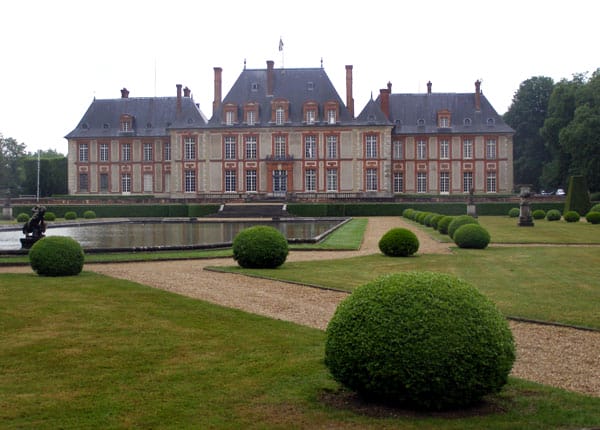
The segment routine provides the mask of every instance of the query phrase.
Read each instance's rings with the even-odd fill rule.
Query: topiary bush
[[[431,227],[436,230],[439,222],[443,217],[443,215],[437,214],[435,214],[431,219],[430,223],[430,227]]]
[[[24,213],[19,213],[16,218],[16,221],[20,223],[23,223],[29,221],[30,217],[28,214]]]
[[[513,208],[511,208],[508,213],[508,216],[512,218],[519,217],[520,213],[520,209],[515,207]]]
[[[577,222],[580,220],[580,216],[578,212],[574,211],[567,211],[563,216],[563,217],[565,221],[570,223],[573,222]]]
[[[96,218],[96,214],[94,211],[90,210],[86,210],[83,214],[83,218],[88,219],[94,219]]]
[[[479,224],[466,224],[459,227],[455,232],[453,237],[454,241],[460,248],[483,249],[487,247],[491,239],[489,232]]]
[[[77,219],[77,215],[76,212],[72,211],[66,211],[64,215],[65,220],[73,220]]]
[[[452,216],[443,216],[438,222],[437,230],[442,234],[448,235],[448,228],[451,222],[453,221],[454,217]]]
[[[233,257],[241,267],[250,268],[274,268],[278,267],[284,263],[287,257],[289,250],[288,244],[286,239],[282,233],[273,227],[267,226],[255,226],[245,229],[236,235],[233,242]]]
[[[84,253],[80,244],[72,238],[64,236],[47,236],[35,242],[29,251],[29,260],[31,268],[39,275],[44,276],[72,276],[77,275],[82,271],[84,260]]]
[[[412,215],[415,209],[409,208],[403,210],[402,215],[404,218],[411,219]]]
[[[515,358],[514,342],[507,321],[490,300],[467,282],[446,274],[423,272],[405,272],[383,276],[358,288],[339,305],[326,330],[325,363],[336,380],[350,389],[369,399],[428,409],[442,409],[463,407],[477,402],[485,395],[497,392],[505,385]]]
[[[589,212],[600,212],[600,203],[599,204],[595,204],[594,207],[593,205]]]
[[[478,224],[478,221],[474,218],[468,215],[461,215],[454,218],[448,227],[448,235],[453,239],[454,232],[461,226],[467,224]]]
[[[413,232],[404,228],[393,228],[384,234],[381,238],[378,244],[380,251],[386,255],[396,257],[406,257],[414,254],[419,249],[419,240]]]
[[[550,209],[546,214],[546,220],[551,221],[557,221],[561,219],[561,212],[555,209]]]
[[[54,221],[56,218],[56,216],[54,212],[45,212],[44,217],[45,220],[50,221]]]
[[[584,214],[588,212],[592,206],[590,200],[586,178],[584,175],[574,175],[569,177],[569,181],[567,189],[567,194],[565,199],[564,210],[566,212],[574,211],[580,214]]]
[[[541,209],[537,209],[532,212],[532,216],[533,218],[538,220],[540,219],[544,219],[546,215],[545,211]]]
[[[595,224],[600,224],[600,212],[592,211],[591,211],[586,215],[586,219],[588,223]]]
[[[434,216],[436,216],[436,214],[434,213],[428,213],[425,217],[423,221],[423,225],[428,226],[426,227],[431,227],[431,222]]]

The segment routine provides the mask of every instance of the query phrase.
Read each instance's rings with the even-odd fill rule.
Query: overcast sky
[[[353,65],[353,89],[356,114],[391,81],[393,93],[425,92],[428,80],[432,82],[434,92],[472,92],[477,79],[482,79],[482,91],[500,114],[506,112],[521,82],[533,76],[549,76],[556,81],[600,67],[597,45],[600,39],[597,22],[599,4],[590,0],[551,1],[524,0],[484,1],[479,0],[347,1],[306,0],[268,1],[258,0],[200,1],[31,0],[27,1],[0,1],[0,133],[26,144],[28,151],[53,148],[66,155],[67,145],[64,136],[76,126],[94,98],[120,98],[120,88],[126,87],[132,97],[175,96],[177,83],[189,87],[196,102],[207,117],[212,115],[214,67],[223,67],[223,97],[227,93],[247,61],[247,68],[266,68],[266,60],[274,60],[276,68],[320,67],[321,62],[341,97],[345,101],[345,64]],[[285,44],[282,53],[278,49],[280,36]]]

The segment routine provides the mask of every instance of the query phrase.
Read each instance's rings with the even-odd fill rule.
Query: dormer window
[[[249,126],[254,126],[257,121],[258,117],[258,105],[253,102],[249,102],[251,103],[247,103],[244,107],[244,113],[245,123]]]
[[[313,91],[314,89],[314,82],[310,81],[307,83],[307,87],[308,91]]]
[[[327,121],[328,124],[336,124],[339,116],[339,108],[338,103],[334,101],[330,101],[325,104],[325,109]]]
[[[249,111],[248,110],[246,119],[247,125],[252,126],[254,125],[256,121],[255,116],[255,112],[253,111]]]
[[[493,118],[488,118],[487,121],[487,125],[490,126],[494,126],[495,122]]]
[[[273,122],[277,125],[283,125],[289,121],[289,102],[284,99],[278,99],[273,101],[271,105],[272,113],[271,122]]]
[[[252,83],[251,84],[251,91],[253,92],[257,92],[258,90],[258,83],[254,82]]]
[[[282,107],[278,107],[276,110],[276,121],[275,119],[276,125],[283,125],[285,118],[285,112],[283,108]]]
[[[133,118],[131,115],[126,114],[122,115],[121,114],[120,123],[120,128],[121,132],[129,132],[133,131]]]
[[[417,124],[417,126],[422,127],[426,126],[425,125],[425,120],[423,119],[418,119]]]
[[[316,112],[313,110],[307,110],[306,113],[306,123],[309,124],[314,124],[316,120]]]
[[[225,105],[223,109],[224,113],[224,119],[225,123],[227,126],[231,126],[237,123],[237,106],[234,104],[229,104],[229,103]]]
[[[303,108],[303,116],[306,123],[307,124],[314,124],[317,120],[318,104],[314,101],[308,101],[304,103]]]
[[[463,122],[464,126],[468,126],[467,127],[471,126],[472,121],[471,118],[465,118]]]
[[[438,128],[450,128],[451,120],[451,115],[449,110],[445,109],[437,112],[437,118]]]

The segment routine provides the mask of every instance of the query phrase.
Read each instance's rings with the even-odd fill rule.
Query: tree
[[[39,171],[40,179],[40,197],[45,197],[62,194],[67,194],[67,161],[66,157],[51,150],[52,151],[43,151],[40,155]],[[24,158],[22,162],[23,168],[25,178],[22,185],[24,194],[29,194],[33,195],[37,194],[37,185],[38,163],[37,153]]]
[[[515,130],[513,150],[514,168],[514,178],[516,184],[531,184],[536,188],[540,188],[540,178],[542,174],[543,166],[551,160],[550,153],[546,147],[544,139],[540,133],[546,119],[548,108],[548,104],[554,88],[554,81],[550,77],[539,76],[523,81],[513,98],[511,106],[504,116],[504,121]]]
[[[13,138],[5,138],[0,132],[0,192],[8,196],[16,195],[19,191],[22,174],[19,161],[25,154],[25,144],[19,143]]]

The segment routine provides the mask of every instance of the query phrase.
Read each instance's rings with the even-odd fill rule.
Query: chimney
[[[177,113],[181,113],[182,109],[181,98],[182,94],[181,93],[182,87],[181,83],[176,85],[177,89]]]
[[[189,98],[190,96],[191,91],[187,86],[183,89],[184,97],[185,97]]]
[[[128,98],[129,94],[129,91],[125,88],[124,88],[120,90],[121,92],[121,98]]]
[[[427,94],[431,94],[432,92],[432,82],[430,81],[428,81],[427,86]]]
[[[380,89],[380,105],[381,109],[388,119],[389,121],[390,117],[390,108],[389,103],[392,86],[391,82],[388,82],[387,87],[386,89]]]
[[[346,65],[346,105],[350,113],[352,118],[354,118],[354,109],[353,88],[353,78],[352,73],[353,65]]]
[[[481,109],[481,92],[480,87],[481,83],[480,79],[475,82],[475,107],[476,111],[480,111]]]
[[[273,94],[274,78],[274,61],[268,59],[267,64],[267,96],[272,96]]]
[[[222,68],[218,67],[214,67],[214,89],[213,112],[213,116],[219,108],[221,104],[222,98],[221,100],[222,94]]]

